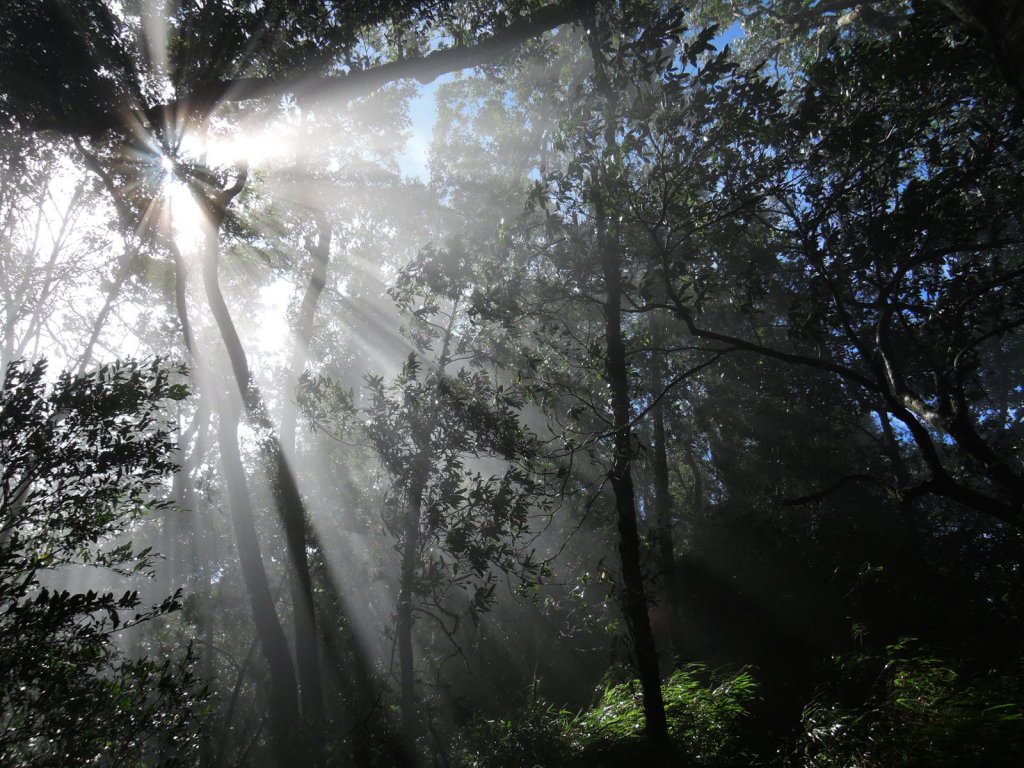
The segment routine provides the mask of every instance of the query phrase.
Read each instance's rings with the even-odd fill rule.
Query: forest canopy
[[[0,8],[0,435],[0,764],[15,766],[619,766],[633,761],[692,766],[1016,766],[1023,760],[1024,526],[1024,9],[1012,0],[564,0],[493,3],[299,0],[6,0]]]

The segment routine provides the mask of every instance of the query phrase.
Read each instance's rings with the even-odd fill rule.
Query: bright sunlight
[[[790,768],[1024,765],[1024,588],[1024,77],[1024,4],[1013,1],[559,0],[444,2],[421,0],[2,0],[0,47],[0,765],[180,768],[607,768]]]

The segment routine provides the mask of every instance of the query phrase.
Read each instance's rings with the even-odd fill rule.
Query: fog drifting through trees
[[[0,472],[0,764],[15,766],[620,766],[1014,766],[1023,758],[1021,677],[1024,390],[1022,227],[1024,13],[1010,0],[880,0],[876,2],[332,2],[328,0],[7,0],[0,9]]]

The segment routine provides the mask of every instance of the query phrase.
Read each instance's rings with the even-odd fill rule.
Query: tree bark
[[[437,422],[437,413],[426,403],[411,402],[411,429],[413,444],[416,449],[406,494],[403,527],[404,539],[396,614],[396,631],[399,653],[400,679],[400,699],[405,753],[401,758],[411,764],[415,764],[416,746],[420,731],[420,714],[415,697],[415,674],[413,640],[413,600],[416,584],[422,537],[421,530],[423,500],[430,477],[435,451],[433,435]],[[459,304],[455,301],[438,356],[437,370],[427,379],[440,400],[440,384],[449,363],[450,346]]]
[[[210,683],[214,680],[213,647],[215,613],[212,611],[210,569],[213,558],[212,549],[216,540],[207,509],[201,511],[201,501],[192,482],[192,476],[206,452],[211,415],[207,396],[201,396],[194,419],[195,447],[189,451],[187,432],[179,447],[182,462],[174,478],[175,496],[180,506],[179,514],[190,515],[192,525],[188,532],[190,545],[190,562],[193,573],[201,575],[196,595],[198,607],[196,614],[197,631],[203,637],[202,679]],[[187,264],[172,238],[168,238],[166,243],[174,261],[174,279],[175,307],[185,345],[200,380],[210,381],[199,357],[188,311],[187,296]],[[210,768],[213,757],[213,730],[209,729],[203,733],[199,751],[199,768]],[[186,519],[182,519],[182,528],[185,528]]]
[[[316,311],[320,297],[326,285],[332,230],[324,213],[314,209],[313,214],[317,229],[317,239],[310,244],[309,251],[312,261],[312,268],[308,284],[303,296],[295,326],[294,343],[290,364],[290,389],[294,392],[308,359]],[[294,453],[296,433],[297,409],[294,397],[285,399],[282,413],[281,442],[286,449]]]
[[[411,480],[407,498],[404,520],[405,540],[402,555],[399,596],[397,601],[396,630],[399,654],[400,682],[400,706],[405,749],[408,755],[414,755],[419,726],[414,687],[415,683],[414,657],[412,640],[413,620],[413,595],[416,579],[416,567],[419,559],[421,510],[426,474],[421,467],[417,467]]]
[[[218,433],[231,513],[246,587],[253,609],[258,641],[271,670],[271,735],[282,760],[295,758],[283,746],[293,734],[300,692],[303,719],[314,724],[322,718],[323,695],[310,574],[306,549],[306,515],[302,499],[261,395],[252,378],[244,350],[219,285],[219,235],[230,202],[242,191],[247,179],[247,169],[242,167],[232,187],[208,193],[205,189],[196,189],[197,198],[204,202],[209,220],[204,230],[202,276],[207,300],[230,360],[232,373],[247,417],[260,435],[260,445],[278,513],[283,525],[292,572],[291,585],[299,676],[297,684],[293,662],[266,582],[236,430],[240,414],[234,409],[219,414]],[[184,260],[170,236],[158,237],[176,259],[175,301],[185,341],[200,366],[185,302]],[[76,139],[76,144],[88,167],[102,179],[124,224],[133,222],[132,212],[97,158]],[[217,397],[216,405],[228,408],[229,401]],[[313,728],[314,739],[321,730]]]
[[[311,724],[320,720],[323,712],[323,694],[311,583],[306,546],[306,515],[300,493],[261,395],[252,378],[244,349],[219,286],[218,270],[219,256],[219,226],[213,226],[206,234],[204,251],[203,280],[208,302],[229,357],[235,381],[240,393],[247,417],[260,434],[260,446],[271,482],[274,500],[283,525],[291,569],[290,582],[293,605],[297,667],[303,719]],[[214,217],[214,224],[219,225],[220,221]]]
[[[237,396],[215,394],[218,384],[212,375],[205,375],[206,396],[215,398],[217,417],[217,434],[230,514],[238,550],[241,572],[252,612],[257,642],[270,671],[269,713],[271,746],[278,763],[283,765],[291,756],[289,746],[299,719],[297,682],[290,649],[279,619],[263,563],[240,448],[238,429],[242,403]],[[209,302],[220,325],[227,310],[220,292],[217,272],[219,227],[211,227],[205,238],[203,276]],[[183,302],[184,286],[183,261],[179,258],[177,262],[176,298],[186,344],[195,344]],[[221,326],[222,337],[226,330]]]
[[[614,434],[612,465],[608,475],[614,493],[619,540],[618,545],[622,583],[622,603],[628,631],[634,648],[643,697],[646,735],[653,745],[663,749],[669,746],[669,735],[661,687],[658,658],[648,611],[648,602],[643,575],[634,486],[631,467],[634,435],[631,426],[631,404],[629,390],[629,372],[622,326],[622,303],[621,245],[606,197],[614,181],[614,174],[608,170],[614,165],[617,146],[617,97],[607,75],[601,44],[610,35],[603,18],[595,17],[590,41],[596,87],[604,103],[604,153],[591,167],[589,197],[593,210],[597,248],[606,294],[603,304],[606,378],[609,387]]]
[[[671,639],[673,653],[677,655],[681,652],[680,622],[681,618],[678,578],[675,562],[672,512],[673,504],[670,490],[664,408],[666,403],[664,398],[656,403],[651,412],[653,431],[653,484],[657,537],[663,594],[668,605],[670,626],[669,635]],[[654,347],[651,364],[651,397],[657,397],[662,394],[666,379],[664,354],[660,348],[664,333],[656,318],[652,318],[652,343]]]
[[[646,731],[649,739],[655,744],[668,745],[669,737],[660,682],[658,658],[648,612],[648,603],[641,564],[640,543],[636,514],[635,495],[631,466],[633,433],[630,424],[630,404],[627,360],[621,325],[621,274],[617,245],[609,236],[603,201],[599,192],[595,199],[598,225],[598,244],[607,295],[604,304],[604,317],[606,352],[606,374],[611,393],[612,414],[615,433],[613,444],[613,461],[609,477],[614,492],[619,540],[618,544],[622,581],[622,600],[627,626],[634,648],[642,688]]]
[[[289,743],[299,716],[296,678],[289,647],[278,617],[262,560],[238,439],[238,426],[240,411],[238,405],[221,395],[218,411],[218,438],[228,497],[228,504],[238,549],[241,569],[250,603],[258,642],[270,672],[269,718],[272,746],[279,765],[285,765],[290,760]]]

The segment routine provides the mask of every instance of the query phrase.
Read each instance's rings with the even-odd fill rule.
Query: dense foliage
[[[116,363],[79,378],[63,372],[54,384],[45,382],[46,363],[8,365],[0,394],[0,460],[3,466],[0,541],[0,761],[9,766],[114,765],[160,760],[164,764],[188,764],[194,752],[196,721],[204,706],[201,685],[193,677],[191,653],[163,660],[130,658],[117,646],[117,635],[180,609],[180,592],[146,608],[130,577],[153,570],[154,553],[115,540],[142,516],[158,512],[162,505],[151,500],[151,493],[173,469],[168,429],[163,410],[168,400],[181,400],[186,390],[156,364]],[[74,568],[118,576],[128,589],[112,592],[107,578],[85,592],[62,588],[60,577]]]
[[[657,757],[645,754],[643,710],[639,685],[634,681],[606,686],[593,707],[576,714],[533,697],[508,719],[482,722],[468,732],[459,763],[468,766],[495,766],[499,768],[515,768],[519,766],[615,766],[629,760]],[[746,669],[732,675],[713,674],[702,664],[688,664],[675,671],[662,683],[675,760],[698,766],[749,766],[752,756],[744,751],[745,725],[752,702],[757,698],[757,683]]]
[[[1024,531],[1024,14],[1013,0],[789,0],[432,2],[7,0],[0,16],[0,351],[3,379],[0,551],[0,760],[15,764],[384,765],[592,765],[813,766],[1018,765],[1021,761]],[[189,391],[158,365],[103,361],[172,352],[189,368]]]

